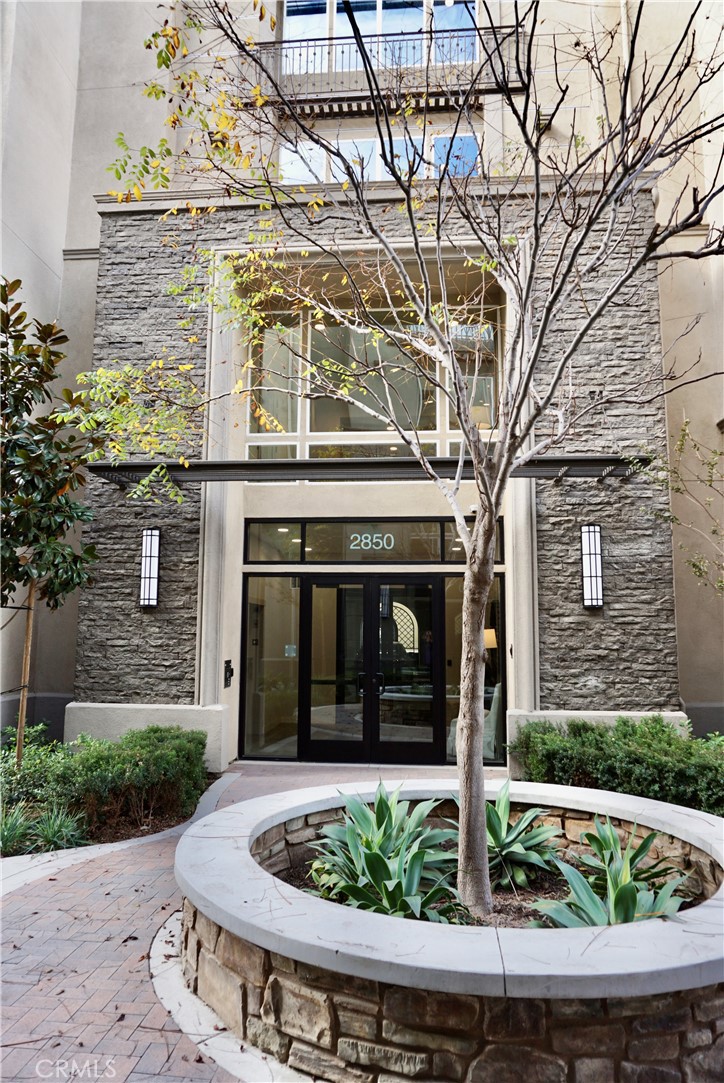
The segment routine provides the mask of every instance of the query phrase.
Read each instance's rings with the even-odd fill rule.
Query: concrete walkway
[[[85,1079],[137,1083],[160,1079],[173,1083],[233,1081],[234,1077],[203,1057],[194,1043],[180,1031],[154,993],[149,972],[149,950],[155,934],[181,902],[173,875],[174,851],[185,824],[155,836],[49,855],[2,860],[4,889],[2,935],[3,987],[1,1072],[3,1081]],[[235,802],[278,791],[341,781],[456,776],[455,768],[419,768],[261,763],[234,764],[202,798],[197,817]]]

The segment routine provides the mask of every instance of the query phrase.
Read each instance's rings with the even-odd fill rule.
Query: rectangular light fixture
[[[140,598],[140,605],[145,608],[158,605],[158,588],[160,537],[160,530],[157,528],[143,529],[142,540]]]
[[[583,607],[588,608],[603,608],[603,585],[601,535],[601,526],[588,524],[581,527],[581,552]]]

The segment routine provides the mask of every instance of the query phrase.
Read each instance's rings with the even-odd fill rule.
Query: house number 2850
[[[350,550],[392,550],[395,545],[395,539],[393,534],[389,533],[352,533],[350,536]]]

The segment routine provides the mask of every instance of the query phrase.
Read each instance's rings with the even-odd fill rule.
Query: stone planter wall
[[[241,1041],[250,1043],[289,1067],[330,1083],[402,1083],[406,1080],[466,1083],[721,1083],[724,1060],[724,913],[722,820],[699,812],[603,791],[514,783],[510,793],[519,808],[541,804],[573,849],[592,822],[591,808],[607,809],[622,833],[664,831],[657,851],[698,878],[707,899],[670,921],[656,920],[608,928],[539,930],[431,925],[356,911],[298,891],[274,875],[306,859],[321,824],[338,818],[346,791],[371,801],[375,788],[350,784],[272,795],[223,809],[188,828],[177,849],[176,874],[183,896],[182,966],[187,984]],[[413,802],[452,790],[448,783],[429,781],[402,784],[402,796]]]
[[[724,1056],[724,984],[672,994],[637,998],[571,1000],[486,997],[427,992],[332,972],[261,949],[221,928],[185,900],[183,915],[183,964],[186,981],[235,1034],[288,1065],[334,1083],[401,1083],[412,1078],[473,1083],[708,1083],[720,1080]]]
[[[323,824],[342,819],[342,810],[333,809],[309,813],[276,825],[261,833],[252,843],[251,854],[269,874],[275,875],[308,862],[315,855],[309,844],[317,837]],[[661,832],[648,854],[652,860],[664,857],[667,862],[679,868],[688,876],[687,887],[692,895],[703,898],[711,898],[724,879],[724,869],[707,854],[691,843]],[[594,831],[593,814],[583,810],[573,810],[560,807],[549,807],[537,823],[550,825],[562,831],[560,846],[575,853],[587,849],[579,843],[582,832]],[[635,825],[617,817],[610,817],[613,824],[625,846]],[[436,811],[438,816],[457,819],[457,805],[450,801],[441,804]],[[511,819],[516,820],[526,806],[511,804]],[[636,838],[642,839],[651,832],[647,827],[636,826]]]

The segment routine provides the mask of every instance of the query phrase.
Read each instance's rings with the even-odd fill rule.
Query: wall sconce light
[[[497,636],[495,628],[484,628],[484,645],[485,649],[490,650],[497,649]]]
[[[157,528],[143,529],[142,540],[140,598],[140,607],[152,607],[158,605],[158,584],[160,541],[160,530]]]
[[[583,525],[581,529],[581,553],[583,604],[584,608],[603,608],[603,587],[602,564],[601,529],[599,525]]]

